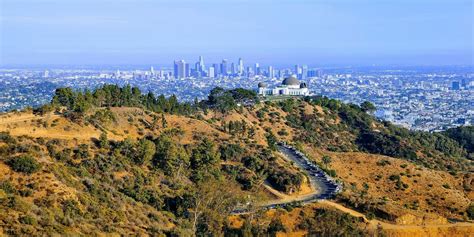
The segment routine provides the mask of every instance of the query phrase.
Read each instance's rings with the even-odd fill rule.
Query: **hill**
[[[303,234],[319,233],[355,235],[369,235],[364,222],[332,208],[309,206],[297,207],[299,224],[285,221],[287,215],[297,215],[290,211],[261,211],[258,204],[283,196],[290,198],[307,193],[309,189],[305,173],[280,157],[274,146],[277,141],[292,143],[345,185],[344,191],[334,200],[369,217],[396,225],[442,225],[452,221],[468,221],[474,217],[472,183],[472,162],[469,147],[470,137],[458,132],[434,133],[414,132],[377,120],[370,115],[371,105],[350,105],[322,97],[266,102],[260,102],[253,92],[239,89],[232,90],[214,89],[207,100],[193,103],[177,103],[176,98],[143,94],[136,88],[107,85],[94,91],[75,91],[66,88],[58,89],[51,103],[36,109],[0,115],[0,171],[4,174],[0,179],[0,232],[8,235],[77,234],[87,235],[106,234],[128,235],[132,234],[182,236],[194,234],[240,236],[247,234],[293,232]],[[257,212],[240,217],[241,226],[232,221],[231,211],[244,205]],[[325,224],[318,229],[310,228],[314,221]],[[267,219],[259,225],[253,220]]]

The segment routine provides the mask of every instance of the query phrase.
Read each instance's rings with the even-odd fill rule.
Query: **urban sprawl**
[[[286,67],[260,66],[257,62],[247,66],[240,57],[236,63],[224,59],[219,63],[205,64],[203,57],[199,57],[196,63],[190,64],[183,60],[176,60],[171,66],[163,67],[156,66],[136,67],[85,67],[81,68],[67,67],[54,67],[6,68],[0,69],[0,111],[4,112],[24,108],[28,106],[35,107],[50,101],[55,89],[66,86],[81,89],[87,88],[91,89],[104,84],[112,84],[137,86],[143,91],[151,91],[156,94],[175,95],[182,101],[192,101],[196,98],[201,99],[205,98],[210,90],[217,86],[225,88],[235,88],[239,87],[256,90],[259,83],[271,87],[279,87],[285,78],[294,77],[306,86],[312,95],[321,95],[351,103],[358,104],[367,101],[374,103],[377,108],[375,115],[380,118],[416,130],[435,131],[474,123],[474,72],[472,67],[453,66],[447,67],[310,67],[306,65],[297,65]]]

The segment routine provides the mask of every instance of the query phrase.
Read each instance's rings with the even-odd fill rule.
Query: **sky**
[[[218,62],[224,58],[235,62],[240,56],[248,63],[258,62],[263,65],[283,65],[304,64],[316,66],[321,65],[473,65],[473,1],[468,0],[251,0],[0,0],[0,65],[171,65],[174,59],[182,59],[194,63],[201,54],[207,63]]]

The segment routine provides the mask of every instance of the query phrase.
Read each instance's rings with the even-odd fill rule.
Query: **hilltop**
[[[473,191],[472,140],[463,129],[437,133],[413,132],[376,119],[369,114],[374,108],[368,103],[353,105],[322,97],[292,98],[280,101],[262,102],[252,91],[214,89],[207,100],[191,103],[180,103],[174,98],[142,93],[136,88],[107,85],[94,91],[77,92],[67,88],[58,89],[51,103],[36,109],[0,115],[0,170],[3,175],[0,181],[0,232],[8,235],[53,233],[64,234],[106,234],[189,235],[193,233],[236,236],[263,233],[334,233],[336,224],[347,235],[367,235],[378,229],[365,229],[365,222],[356,217],[346,216],[340,209],[328,208],[324,203],[301,207],[295,203],[295,212],[281,210],[267,212],[258,208],[258,204],[281,197],[291,198],[311,191],[304,172],[282,158],[275,148],[276,141],[283,141],[294,145],[344,185],[344,190],[334,201],[369,217],[395,225],[446,225],[449,221],[468,222],[474,218]],[[230,216],[232,209],[249,203],[256,212],[236,218]],[[296,212],[299,216],[297,224],[284,221]],[[310,228],[313,221],[326,224],[316,229]],[[262,226],[254,222],[259,219],[267,219]]]

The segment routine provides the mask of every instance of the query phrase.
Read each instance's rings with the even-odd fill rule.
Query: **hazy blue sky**
[[[202,54],[207,62],[217,61],[224,57],[235,62],[240,55],[247,62],[279,65],[296,63],[314,65],[338,64],[342,65],[401,64],[432,65],[473,64],[473,8],[471,0],[322,0],[170,0],[166,1],[152,0],[0,0],[1,64],[151,64],[155,65],[170,64],[174,58],[182,58],[193,62]]]

